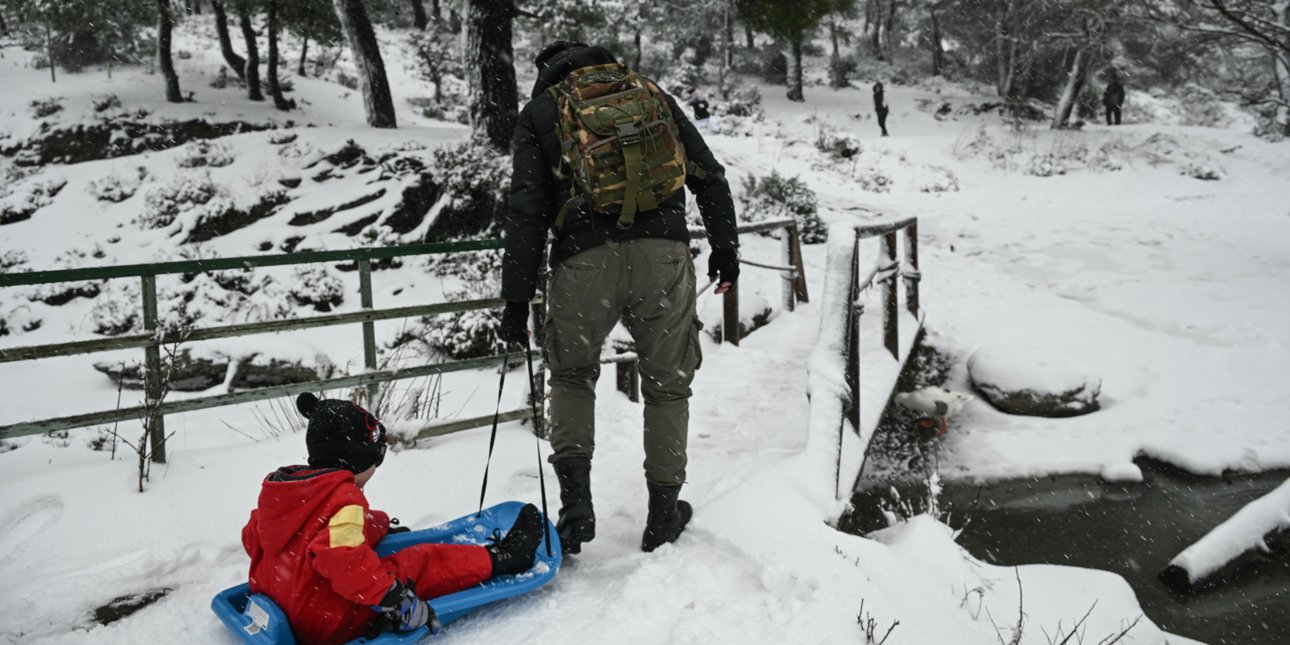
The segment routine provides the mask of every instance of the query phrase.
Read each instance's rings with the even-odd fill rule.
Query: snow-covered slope
[[[993,116],[966,109],[988,98],[892,86],[891,138],[878,139],[866,90],[809,87],[805,104],[787,103],[778,88],[762,88],[769,120],[749,127],[750,136],[709,138],[735,185],[748,174],[796,174],[814,188],[834,231],[878,217],[920,216],[924,304],[935,343],[963,358],[980,345],[1020,343],[1053,347],[1085,359],[1103,380],[1103,410],[1087,417],[1061,420],[1009,418],[974,400],[957,419],[941,461],[948,478],[1061,472],[1132,473],[1132,458],[1145,453],[1199,472],[1290,465],[1290,445],[1281,426],[1290,387],[1280,368],[1290,358],[1285,243],[1290,237],[1290,151],[1235,131],[1141,125],[1078,132],[1014,131]],[[736,349],[703,341],[707,358],[694,389],[688,497],[696,506],[694,523],[678,543],[646,556],[637,547],[645,512],[639,409],[601,382],[599,442],[593,477],[601,533],[549,588],[452,626],[444,642],[861,642],[870,617],[880,633],[897,620],[890,643],[991,643],[1010,640],[1021,610],[1022,643],[1042,643],[1097,605],[1084,624],[1091,638],[1118,633],[1141,613],[1128,585],[1112,574],[1052,566],[993,567],[961,551],[943,525],[922,517],[867,539],[840,533],[826,524],[841,511],[820,447],[807,444],[806,368],[822,320],[814,303],[778,317]],[[304,457],[303,435],[270,433],[251,408],[176,415],[170,463],[155,470],[146,494],[133,493],[133,464],[84,448],[94,431],[19,440],[0,460],[0,641],[39,643],[233,642],[206,608],[215,591],[243,580],[248,562],[237,539],[264,473]],[[392,132],[366,129],[355,93],[322,80],[296,80],[304,110],[286,116],[206,85],[219,61],[208,43],[180,65],[199,102],[175,107],[160,102],[159,79],[134,70],[66,76],[55,89],[7,49],[0,81],[17,90],[0,99],[1,127],[15,139],[31,129],[29,101],[54,94],[68,107],[59,119],[84,119],[91,96],[115,92],[128,111],[145,105],[156,118],[231,117],[250,122],[305,123],[292,145],[328,152],[352,138],[371,152],[464,138],[461,126],[422,119],[399,101],[404,127]],[[29,262],[16,270],[47,268],[70,249],[103,244],[103,263],[154,260],[176,251],[172,237],[130,224],[140,209],[128,202],[110,206],[89,198],[90,182],[145,167],[152,178],[170,180],[182,148],[124,158],[45,168],[30,180],[66,179],[57,202],[26,221],[0,226],[0,253],[23,251]],[[418,527],[470,512],[488,438],[483,430],[453,435],[392,455],[368,489],[372,503]],[[83,358],[0,365],[6,404],[0,422],[109,407],[117,390]],[[235,162],[205,171],[234,198],[302,169],[301,158],[274,152],[273,131],[221,138]],[[537,472],[528,428],[512,424],[502,429],[490,498],[536,499]],[[90,333],[89,302],[33,311],[45,322],[38,330],[0,338],[4,345],[56,342]],[[412,265],[376,274],[378,305],[441,300],[447,287]],[[208,243],[211,253],[240,255],[292,235],[288,210]],[[475,372],[444,380],[446,414],[485,411],[496,374]],[[347,369],[359,363],[358,331],[321,330],[285,337]],[[89,613],[112,598],[161,587],[174,589],[165,599],[120,622],[97,627]],[[368,184],[351,178],[303,192],[292,208],[356,197]],[[813,144],[825,132],[853,135],[863,150],[850,159],[831,159]],[[821,294],[826,245],[805,251],[812,294]],[[778,279],[748,269],[745,288],[777,301]],[[1136,643],[1184,643],[1144,620],[1131,631]],[[347,246],[330,221],[307,231],[329,249]],[[774,243],[750,239],[748,254],[772,254]],[[406,93],[424,91],[409,74],[392,84]],[[400,332],[397,323],[377,325],[383,340]],[[952,386],[966,388],[961,368]]]

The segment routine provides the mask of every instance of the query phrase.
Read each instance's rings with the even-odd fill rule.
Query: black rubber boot
[[[536,506],[527,503],[521,510],[515,522],[505,536],[496,540],[494,544],[485,547],[491,560],[493,576],[518,574],[527,571],[533,566],[535,554],[543,535],[542,518]]]
[[[590,459],[575,458],[560,461],[552,464],[559,481],[562,506],[560,510],[556,527],[561,539],[563,553],[574,554],[580,553],[582,543],[592,541],[595,536],[595,517],[592,501],[590,485]]]
[[[646,527],[643,534],[641,547],[644,552],[651,552],[666,543],[674,542],[684,530],[692,516],[692,508],[688,502],[678,499],[682,485],[669,486],[647,483],[649,494],[649,507]]]

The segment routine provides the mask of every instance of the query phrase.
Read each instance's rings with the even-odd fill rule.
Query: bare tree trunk
[[[240,26],[246,46],[247,54],[243,77],[247,86],[249,100],[260,101],[264,99],[262,91],[258,67],[259,63],[258,47],[256,37],[251,18],[248,11],[244,8],[239,10],[239,18]]]
[[[886,49],[887,60],[894,60],[895,39],[894,37],[895,19],[897,7],[897,0],[889,0],[885,15],[884,42]]]
[[[744,25],[744,31],[746,46],[747,49],[751,50],[755,48],[755,40],[754,33],[749,25]]]
[[[0,12],[0,35],[9,35],[9,29],[2,12]]]
[[[379,47],[372,25],[362,0],[333,0],[333,5],[348,39],[362,82],[364,100],[368,125],[379,128],[393,128],[397,126],[394,104]]]
[[[427,26],[427,16],[421,0],[411,0],[415,28],[419,30],[425,30]]]
[[[944,60],[943,40],[938,15],[934,7],[930,11],[931,40],[932,64],[932,72],[934,76],[943,76],[945,67]]]
[[[432,0],[431,9],[431,16],[437,23],[441,18],[440,0]]]
[[[45,22],[45,28],[47,55],[51,77],[51,83],[56,83],[56,62],[52,46],[52,30],[48,21]]]
[[[225,8],[222,2],[216,0],[211,3],[215,18],[215,23],[222,55],[227,65],[234,70],[238,77],[244,80],[246,61],[234,51],[231,40]]]
[[[1056,129],[1062,129],[1068,126],[1072,110],[1076,99],[1084,83],[1087,64],[1087,45],[1081,45],[1076,51],[1070,72],[1055,110],[1051,128]]]
[[[790,43],[791,54],[789,58],[790,68],[788,72],[788,85],[787,98],[791,101],[804,102],[802,61],[803,49],[803,37],[799,33]]]
[[[302,77],[307,77],[307,68],[306,68],[309,39],[307,35],[302,36],[301,52],[298,63],[297,74]]]
[[[178,103],[183,101],[178,77],[175,70],[171,54],[171,46],[173,23],[171,12],[170,0],[157,0],[158,18],[157,52],[159,67],[165,80],[165,89],[167,101]]]
[[[732,0],[726,0],[723,11],[724,31],[724,38],[723,42],[724,50],[723,54],[724,60],[724,68],[727,70],[733,66],[733,46],[734,38],[733,27],[734,21],[732,15]]]
[[[633,56],[631,68],[637,71],[640,67],[642,56],[642,37],[640,25],[638,23],[633,32],[633,46],[634,44]]]
[[[518,107],[513,58],[513,41],[512,22],[517,13],[514,0],[468,0],[467,11],[468,45],[467,49],[470,91],[470,120],[475,137],[487,143],[500,152],[508,151],[517,121]]]
[[[1018,0],[1008,0],[1004,13],[999,15],[995,23],[996,86],[999,97],[1007,99],[1011,94],[1015,68],[1015,54],[1016,48],[1011,32],[1011,22],[1016,10]]]
[[[836,16],[831,16],[829,24],[829,28],[832,51],[831,50],[832,56],[835,59],[839,57],[839,33]]]
[[[883,0],[870,0],[866,8],[866,22],[870,29],[869,38],[870,49],[878,60],[886,60],[884,50],[882,44],[883,26],[885,22],[883,18]]]
[[[1280,126],[1283,135],[1290,137],[1290,50],[1284,48],[1274,51],[1275,64],[1274,70],[1280,102],[1277,108],[1275,119]],[[1290,1],[1283,0],[1273,7],[1277,24],[1282,33],[1290,34]]]
[[[278,6],[279,0],[268,0],[266,7],[267,17],[268,44],[267,81],[269,93],[277,109],[286,111],[292,109],[295,105],[284,97],[278,78],[279,59],[278,42]]]

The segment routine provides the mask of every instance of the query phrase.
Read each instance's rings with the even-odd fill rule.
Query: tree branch
[[[1209,4],[1227,19],[1240,27],[1254,38],[1276,49],[1290,52],[1290,42],[1283,41],[1271,35],[1262,32],[1227,7],[1223,0],[1208,0]]]

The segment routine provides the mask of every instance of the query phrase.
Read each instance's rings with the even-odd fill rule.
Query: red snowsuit
[[[372,550],[387,534],[390,522],[388,514],[370,508],[351,471],[291,466],[277,470],[265,478],[257,505],[242,533],[243,544],[251,559],[249,582],[252,592],[267,594],[285,612],[297,640],[303,644],[341,644],[365,635],[378,614],[372,610],[394,583],[395,577],[414,580],[417,595],[426,599],[449,594],[475,585],[491,577],[492,563],[484,547],[471,545],[417,544],[382,559]]]

